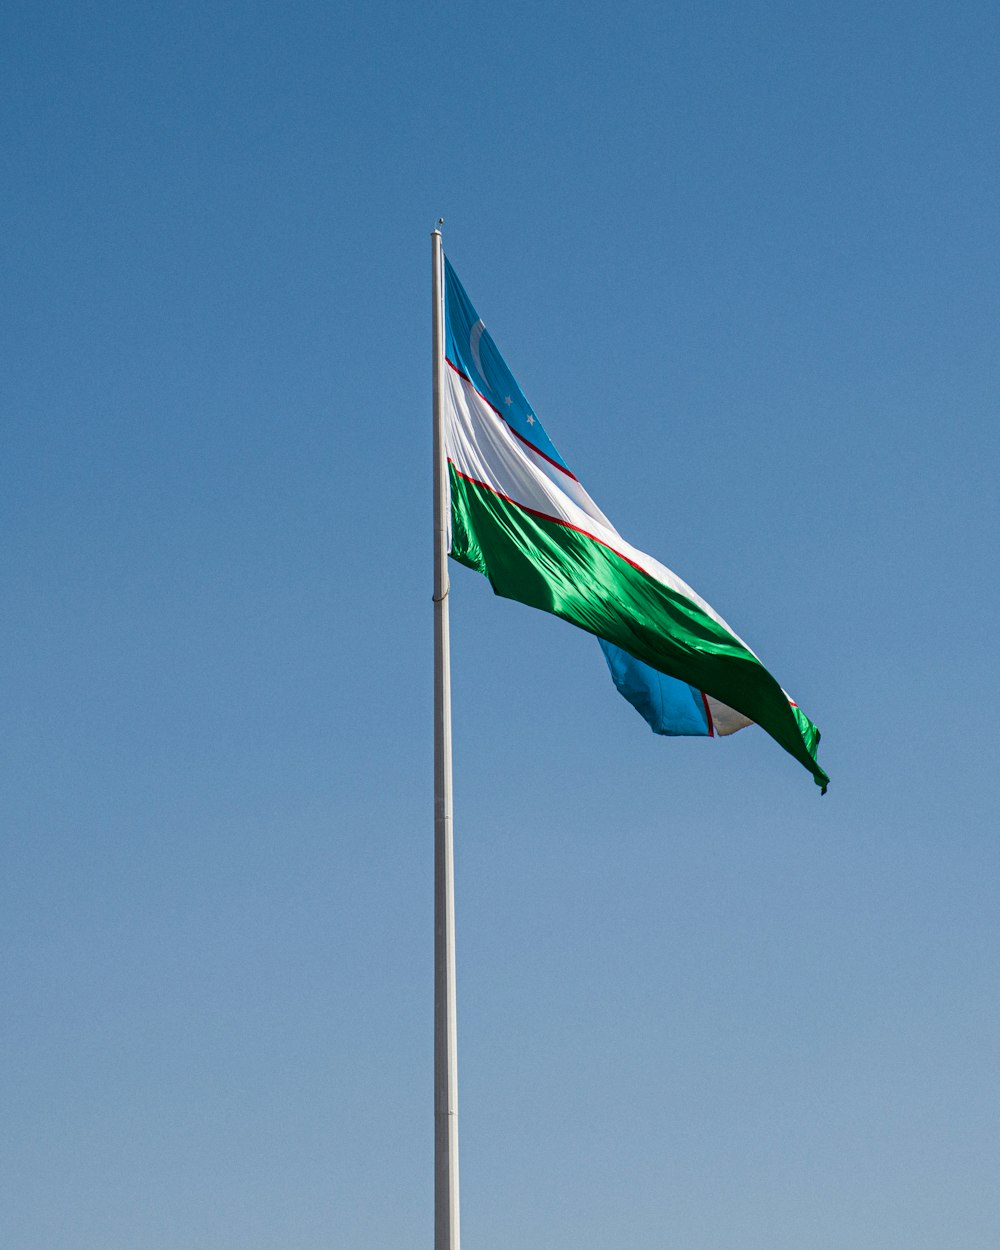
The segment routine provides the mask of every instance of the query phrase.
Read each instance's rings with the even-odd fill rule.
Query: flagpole
[[[445,380],[443,250],[441,229],[432,231],[433,367],[434,689],[434,867],[435,979],[434,1002],[435,1250],[460,1250],[457,1091],[457,1043],[452,772],[448,546],[449,494],[443,420],[443,391]]]

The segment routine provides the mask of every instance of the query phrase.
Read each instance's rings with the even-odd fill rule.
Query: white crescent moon
[[[486,381],[480,354],[479,346],[481,337],[485,329],[484,322],[480,318],[470,331],[470,349],[474,361],[481,378]]]

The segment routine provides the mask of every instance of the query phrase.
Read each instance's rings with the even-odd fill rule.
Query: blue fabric
[[[709,736],[708,717],[701,692],[685,683],[662,673],[606,641],[599,640],[616,688],[633,706],[656,733],[667,736]]]
[[[445,351],[447,359],[460,369],[517,434],[562,468],[568,468],[538,420],[489,333],[481,323],[479,315],[446,257],[445,263]]]

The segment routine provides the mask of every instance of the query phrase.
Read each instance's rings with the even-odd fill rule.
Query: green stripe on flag
[[[689,599],[674,591],[596,539],[555,520],[537,516],[450,468],[452,511],[452,558],[486,575],[497,594],[553,614],[620,647],[664,673],[693,685],[753,720],[808,769],[825,791],[829,779],[815,761],[820,732],[797,707],[792,707],[775,679],[739,640]]]

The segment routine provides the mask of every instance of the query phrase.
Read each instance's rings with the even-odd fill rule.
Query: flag
[[[756,722],[810,771],[825,793],[828,777],[815,761],[820,732],[787,695],[749,647],[693,589],[661,563],[626,542],[588,494],[554,446],[485,327],[449,262],[445,260],[445,320],[444,419],[449,475],[452,558],[486,576],[497,594],[547,611],[598,637],[615,685],[657,732],[669,735],[724,735]]]

